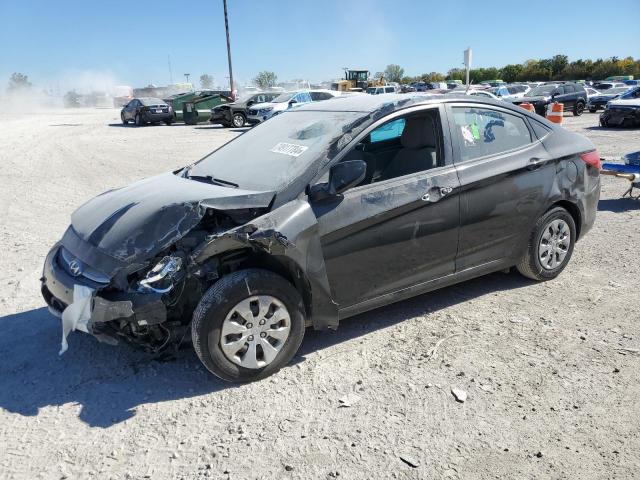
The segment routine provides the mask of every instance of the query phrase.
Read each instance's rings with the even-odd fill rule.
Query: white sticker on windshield
[[[306,146],[293,144],[280,142],[273,147],[270,151],[275,153],[279,153],[295,157],[299,156],[309,148]]]

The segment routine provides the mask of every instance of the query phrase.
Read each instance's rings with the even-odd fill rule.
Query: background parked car
[[[283,93],[271,101],[266,103],[254,104],[247,112],[247,122],[253,125],[266,121],[274,115],[300,104],[309,103],[313,101],[309,91],[305,90],[306,91],[288,92]]]
[[[612,88],[616,88],[625,87],[626,85],[625,83],[621,82],[597,82],[592,86],[599,91],[608,90]]]
[[[585,87],[585,90],[587,94],[587,97],[590,98],[595,95],[599,95],[603,92],[597,90],[592,87]]]
[[[592,113],[595,113],[599,109],[604,108],[609,101],[614,99],[625,93],[631,89],[631,87],[617,87],[606,90],[598,95],[593,96],[589,97],[587,105],[588,110]]]
[[[609,102],[605,110],[600,117],[600,124],[605,127],[612,126],[622,126],[627,127],[640,126],[640,87],[636,87],[617,98]]]
[[[501,85],[503,86],[495,87],[488,90],[497,97],[503,100],[509,100],[523,97],[527,93],[532,89],[527,85]]]
[[[387,86],[383,86],[371,87],[367,88],[366,93],[372,95],[377,95],[387,93],[396,93],[396,87],[395,87],[391,85],[385,85]]]
[[[217,106],[211,109],[211,116],[209,120],[211,124],[221,124],[226,127],[234,127],[238,128],[244,126],[246,122],[248,108],[255,104],[270,102],[282,93],[280,92],[271,92],[253,92],[245,95],[235,102]]]
[[[587,103],[587,95],[583,85],[568,82],[560,84],[555,84],[551,83],[541,85],[532,89],[523,97],[512,100],[512,103],[519,105],[526,102],[533,104],[536,111],[539,115],[545,116],[548,103],[556,102],[563,103],[565,111],[572,111],[576,117],[582,114]]]
[[[148,123],[156,123],[163,122],[169,126],[173,120],[173,113],[171,107],[161,99],[150,97],[134,98],[126,105],[121,109],[121,119],[123,124],[128,124],[129,121],[133,121],[138,127]]]

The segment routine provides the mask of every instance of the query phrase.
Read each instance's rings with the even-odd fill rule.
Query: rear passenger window
[[[564,93],[566,94],[573,93],[575,92],[575,88],[571,85],[565,85],[564,88]]]
[[[508,151],[526,146],[532,141],[530,132],[523,118],[517,115],[489,109],[470,107],[453,107],[454,127],[455,134],[458,138],[460,153],[460,159],[464,161],[491,155],[499,154]]]
[[[370,142],[375,143],[383,141],[401,137],[405,124],[405,118],[401,118],[383,125],[374,130],[370,134]]]

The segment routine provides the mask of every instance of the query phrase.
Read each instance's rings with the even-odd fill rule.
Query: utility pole
[[[226,34],[227,48],[228,56],[229,78],[231,95],[233,96],[234,89],[233,84],[234,84],[233,79],[232,66],[230,44],[230,39],[228,21],[227,4],[227,0],[223,0],[224,14]]]
[[[469,82],[469,76],[471,67],[472,59],[472,51],[470,47],[468,47],[464,52],[464,61],[466,77],[466,81],[465,83],[468,91],[470,85]]]
[[[170,77],[170,84],[173,84],[172,69],[170,57],[169,53],[168,55],[168,65]]]

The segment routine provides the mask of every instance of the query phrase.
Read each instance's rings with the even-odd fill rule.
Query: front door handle
[[[453,187],[433,187],[421,197],[422,201],[435,203],[453,191]]]
[[[537,157],[534,157],[529,159],[527,167],[530,170],[534,170],[538,168],[543,164],[544,160],[541,159]]]

